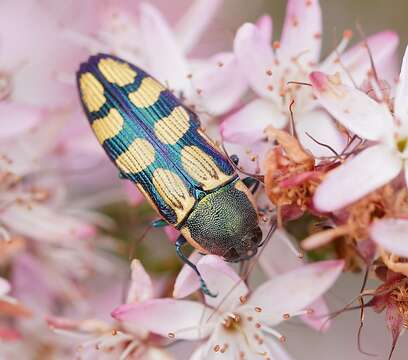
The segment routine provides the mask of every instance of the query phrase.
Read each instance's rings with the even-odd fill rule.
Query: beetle
[[[182,246],[187,242],[203,254],[216,254],[231,262],[248,259],[256,254],[262,238],[255,202],[248,186],[254,182],[249,178],[242,180],[230,160],[205,133],[196,114],[186,106],[167,88],[140,68],[112,55],[99,54],[89,57],[87,62],[81,64],[77,74],[77,85],[82,106],[94,133],[110,159],[119,169],[121,178],[131,180],[161,217],[160,221],[155,221],[155,226],[171,225],[182,233],[176,242],[176,250],[181,259],[193,268],[200,278],[201,288],[206,294],[211,295],[195,265],[191,263],[181,251]]]

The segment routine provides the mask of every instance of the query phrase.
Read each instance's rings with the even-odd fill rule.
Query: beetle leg
[[[256,179],[251,177],[247,177],[242,180],[245,185],[249,188],[250,188],[252,187],[251,191],[253,195],[256,192],[260,184],[259,180]]]
[[[217,295],[210,292],[205,282],[195,264],[192,263],[184,254],[181,249],[187,242],[185,238],[181,235],[180,235],[175,244],[177,256],[178,255],[182,261],[192,268],[199,278],[200,282],[200,287],[204,294],[205,294],[212,297],[216,297]]]
[[[157,228],[161,228],[167,226],[168,224],[165,220],[161,219],[156,219],[158,220],[154,220],[151,224],[152,227]]]
[[[128,178],[126,176],[121,170],[118,174],[119,179],[123,180]]]

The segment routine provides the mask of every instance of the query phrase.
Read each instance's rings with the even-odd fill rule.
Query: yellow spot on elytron
[[[106,100],[104,94],[104,90],[103,86],[96,78],[93,74],[89,73],[83,73],[80,77],[79,83],[80,85],[80,90],[82,95],[82,99],[85,105],[90,112],[98,111],[104,104]]]
[[[154,162],[155,158],[155,151],[152,145],[148,141],[144,139],[139,138],[134,140],[127,150],[118,157],[115,161],[120,170],[121,170],[125,173],[138,173],[144,171],[148,166]]]
[[[112,138],[118,134],[122,130],[124,121],[123,117],[120,114],[116,108],[111,108],[107,116],[96,120],[92,123],[92,127],[98,139],[101,144],[106,140]]]
[[[133,83],[137,75],[137,73],[132,69],[130,67],[127,63],[120,62],[116,60],[109,58],[104,58],[99,61],[98,67],[101,72],[108,82],[121,86],[124,86]]]
[[[139,108],[143,108],[151,106],[157,101],[159,97],[161,92],[165,90],[165,87],[151,77],[145,77],[142,81],[138,89],[135,91],[129,94],[129,98],[132,103]]]
[[[175,173],[169,170],[158,168],[153,173],[152,181],[155,188],[166,203],[175,211],[177,218],[177,223],[182,221],[195,204],[195,198],[191,196],[183,180]]]
[[[188,130],[190,126],[189,116],[186,110],[181,106],[176,106],[173,110],[169,116],[163,118],[155,123],[154,130],[157,137],[162,143],[174,145]]]
[[[201,184],[204,190],[211,190],[229,181],[234,175],[227,175],[220,170],[214,161],[209,155],[205,153],[197,146],[186,146],[181,151],[181,159],[182,165],[186,172],[195,180]]]

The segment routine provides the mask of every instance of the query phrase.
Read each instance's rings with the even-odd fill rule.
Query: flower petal
[[[322,28],[321,9],[318,0],[289,0],[287,6],[285,20],[282,32],[279,51],[279,60],[284,61],[289,61],[300,54],[299,60],[306,64],[310,62],[317,63],[319,59],[321,47],[321,36]]]
[[[272,18],[268,15],[263,15],[257,20],[256,25],[262,35],[263,36],[266,43],[270,44],[272,40],[273,30],[273,23]]]
[[[361,91],[341,83],[339,78],[334,76],[327,76],[320,72],[312,72],[310,76],[314,92],[321,104],[334,118],[351,131],[364,139],[373,140],[378,140],[383,137],[385,132],[388,134],[393,126],[393,119],[386,105],[378,103]]]
[[[399,83],[396,90],[394,107],[395,113],[399,120],[405,123],[408,122],[408,48],[407,46],[402,62]]]
[[[367,149],[330,172],[317,189],[314,196],[314,206],[320,211],[326,212],[338,210],[357,200],[385,184],[395,178],[400,172],[402,167],[402,163],[397,154],[384,145],[375,145]]]
[[[233,53],[221,53],[212,57],[207,61],[200,64],[193,72],[192,83],[194,88],[199,94],[194,104],[202,107],[204,111],[208,112],[214,115],[218,115],[227,112],[236,104],[247,88],[247,83],[244,77],[240,73],[237,61]]]
[[[327,291],[333,284],[341,273],[344,265],[344,261],[333,260],[329,260],[306,265],[276,277],[268,281],[255,290],[248,301],[251,305],[260,307],[262,310],[259,314],[260,318],[268,324],[272,325],[282,322],[284,314],[294,314],[306,308]]]
[[[408,240],[407,236],[408,232],[408,220],[402,219],[385,219],[374,222],[370,229],[370,233],[372,240],[382,247],[386,250],[390,252],[399,256],[408,257]]]
[[[192,50],[208,27],[209,24],[213,18],[223,1],[221,0],[195,0],[188,10],[184,14],[177,24],[176,33],[177,39],[185,54]]]
[[[206,296],[206,303],[213,308],[217,308],[220,312],[232,309],[240,302],[240,298],[247,295],[248,289],[245,283],[227,263],[219,257],[214,255],[207,255],[198,261],[197,267],[210,290],[218,295],[215,298]]]
[[[157,9],[147,3],[140,4],[140,28],[144,52],[148,59],[148,68],[151,73],[162,82],[169,85],[170,88],[182,91],[186,94],[190,91],[189,83],[187,78],[188,70],[187,64],[182,51],[169,26]],[[159,54],[166,54],[166,57],[159,56]]]
[[[7,294],[10,290],[10,285],[8,281],[3,278],[0,277],[0,297]]]
[[[34,127],[40,123],[44,115],[43,111],[38,107],[20,104],[13,102],[0,102],[0,118],[3,122],[3,126],[1,126],[0,131],[0,139],[3,140],[15,136],[17,136],[21,133],[26,132]]]
[[[271,69],[274,63],[274,56],[270,43],[265,41],[265,35],[258,27],[250,23],[246,23],[239,28],[234,41],[234,51],[238,60],[238,62],[244,75],[247,79],[253,89],[259,96],[273,99],[278,102],[280,100],[276,91],[270,91],[269,88],[271,84],[271,76],[268,75],[267,71]]]
[[[312,314],[301,315],[301,318],[306,324],[317,331],[324,332],[328,330],[331,324],[331,320],[326,317],[330,313],[329,309],[325,300],[321,297],[308,306],[313,312]]]
[[[364,43],[365,42],[360,42],[349,49],[340,55],[341,63],[341,67],[338,61],[334,61],[326,64],[319,68],[322,72],[332,73],[339,72],[344,80],[346,82],[352,84],[349,80],[349,75],[351,75],[355,84],[361,85],[367,77],[367,72],[371,70],[371,65],[369,57],[369,53]],[[388,67],[394,56],[398,47],[399,39],[397,34],[392,31],[383,31],[370,36],[366,40],[374,61],[376,67],[378,71],[384,67]],[[380,72],[381,78],[383,78],[383,72]],[[344,70],[345,67],[347,69],[348,75]],[[336,60],[338,56],[332,58]]]
[[[197,275],[194,271],[189,265],[185,264],[179,273],[176,279],[173,292],[173,296],[176,298],[183,298],[191,294],[196,291],[200,288],[200,283],[199,279]],[[196,264],[202,256],[198,251],[194,251],[189,257],[189,261]]]
[[[2,222],[17,233],[33,238],[39,241],[54,243],[59,244],[77,241],[94,235],[96,231],[94,227],[75,218],[58,213],[56,210],[32,202],[30,209],[25,204],[18,204],[12,205],[3,211],[1,218]]]
[[[346,143],[344,135],[339,131],[331,117],[325,111],[311,111],[304,114],[299,114],[296,120],[296,130],[299,140],[305,149],[309,150],[315,157],[330,156],[334,155],[332,151],[326,147],[317,143],[316,141],[329,146],[339,154],[344,148]]]
[[[277,342],[272,339],[266,338],[266,346],[271,359],[278,360],[293,360],[293,358],[285,349],[281,344]]]
[[[272,102],[262,99],[256,99],[246,105],[242,108],[225,119],[222,123],[220,127],[221,134],[226,141],[243,144],[241,143],[251,144],[256,142],[265,137],[264,129],[270,125],[276,128],[283,128],[287,122],[287,118]]]
[[[262,268],[269,277],[272,277],[278,274],[284,273],[290,270],[300,267],[303,263],[301,259],[295,255],[294,251],[288,245],[293,241],[294,241],[286,231],[278,228],[274,233],[270,241],[264,245],[262,252],[259,258],[259,262]]]
[[[128,292],[127,297],[127,303],[138,303],[153,298],[153,288],[152,281],[149,275],[148,275],[140,261],[136,259],[134,259],[131,264],[131,281]]]
[[[404,324],[404,318],[402,314],[401,314],[397,305],[393,303],[387,304],[386,314],[386,318],[387,328],[391,331],[392,339],[392,344],[391,351],[388,358],[391,359],[394,350],[398,339],[402,331]]]
[[[119,321],[134,323],[143,328],[151,332],[167,337],[172,333],[176,339],[188,339],[188,340],[205,338],[210,332],[214,325],[213,321],[219,320],[216,314],[211,317],[211,321],[207,320],[212,311],[201,303],[184,300],[175,300],[167,298],[168,299],[153,299],[142,303],[121,305],[112,312],[112,316]]]

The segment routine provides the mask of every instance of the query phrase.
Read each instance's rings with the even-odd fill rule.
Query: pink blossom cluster
[[[280,40],[274,40],[272,20],[269,14],[238,28],[228,50],[198,59],[194,51],[222,8],[222,0],[194,0],[188,9],[173,9],[179,18],[172,23],[159,8],[147,2],[103,0],[62,2],[30,0],[19,2],[4,0],[0,5],[0,193],[2,204],[0,214],[0,359],[180,359],[173,349],[176,343],[191,343],[193,350],[182,358],[199,359],[293,359],[283,344],[286,338],[275,327],[296,317],[317,331],[326,331],[330,325],[330,311],[323,297],[343,271],[361,271],[380,281],[377,288],[356,293],[357,304],[385,314],[393,340],[391,354],[401,333],[408,325],[408,190],[408,53],[404,56],[398,76],[398,35],[388,30],[362,38],[358,44],[348,47],[353,35],[349,29],[343,33],[336,48],[321,60],[322,16],[318,0],[289,0]],[[262,185],[255,195],[265,234],[275,222],[277,229],[252,261],[235,267],[216,256],[192,253],[189,260],[195,263],[215,298],[201,294],[199,280],[191,268],[184,266],[176,275],[147,272],[146,260],[137,253],[129,268],[121,255],[121,243],[113,221],[104,210],[106,206],[122,206],[126,201],[136,208],[144,207],[142,196],[130,182],[122,184],[95,140],[80,109],[74,81],[76,68],[90,54],[107,51],[142,67],[173,91],[198,114],[209,135],[222,141],[228,153],[239,155],[239,170],[260,180]],[[295,239],[293,228],[306,220],[308,230]],[[177,235],[174,229],[165,229],[171,242]],[[254,281],[253,268],[259,267],[261,274]],[[330,260],[312,261],[317,253]]]

